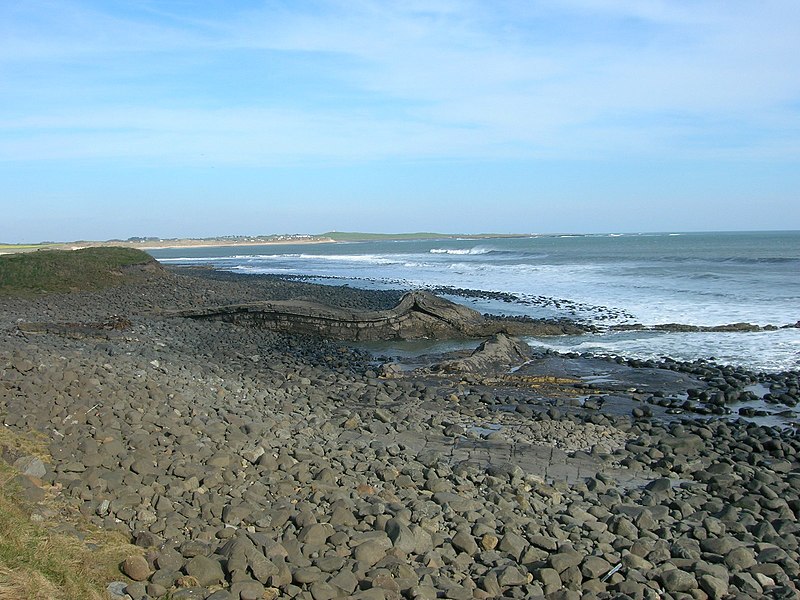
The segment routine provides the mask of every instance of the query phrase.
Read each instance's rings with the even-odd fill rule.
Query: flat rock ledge
[[[243,325],[247,324],[285,333],[312,334],[331,339],[350,341],[408,340],[434,338],[479,338],[501,333],[512,335],[555,335],[586,332],[584,328],[575,323],[547,320],[521,320],[488,318],[476,311],[424,291],[413,291],[405,294],[395,308],[378,311],[354,311],[306,301],[266,301],[204,307],[162,312],[163,316],[222,321]]]

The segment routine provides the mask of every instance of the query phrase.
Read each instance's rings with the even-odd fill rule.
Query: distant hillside
[[[46,242],[36,244],[10,244],[0,243],[0,255],[27,252],[31,252],[43,249],[56,249],[60,247],[54,243]]]
[[[28,295],[51,292],[60,292],[98,289],[125,282],[130,279],[136,267],[154,271],[161,269],[160,265],[146,252],[130,248],[106,247],[104,248],[87,248],[79,250],[43,250],[35,252],[0,256],[0,295]]]

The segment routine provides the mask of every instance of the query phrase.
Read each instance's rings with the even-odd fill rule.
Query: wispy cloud
[[[0,87],[0,160],[124,157],[191,163],[268,164],[284,161],[361,161],[376,158],[524,158],[537,156],[579,158],[614,155],[796,157],[800,135],[800,4],[793,1],[684,3],[662,0],[582,0],[492,3],[463,1],[399,2],[321,0],[309,3],[277,2],[188,5],[183,3],[26,2],[2,4],[0,12]]]

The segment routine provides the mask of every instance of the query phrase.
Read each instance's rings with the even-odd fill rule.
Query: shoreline
[[[15,245],[0,245],[0,255],[27,252],[33,252],[41,250],[78,250],[86,248],[118,247],[131,248],[145,251],[152,250],[190,248],[217,248],[247,246],[332,244],[338,242],[330,238],[310,239],[299,238],[288,240],[232,241],[216,240],[198,240],[194,239],[178,240],[164,240],[164,244],[160,243],[155,244],[148,242],[110,241],[101,241],[58,243],[42,245],[31,245],[27,244]]]
[[[54,485],[62,502],[78,510],[93,525],[121,531],[145,551],[140,572],[128,569],[121,581],[132,598],[157,598],[166,593],[208,599],[288,596],[398,600],[402,598],[683,598],[693,590],[707,598],[792,597],[800,580],[798,429],[760,425],[722,412],[727,407],[748,406],[748,388],[758,383],[777,403],[797,401],[797,374],[770,375],[758,382],[744,369],[695,363],[602,360],[579,355],[534,353],[514,373],[435,370],[443,357],[426,359],[423,371],[404,373],[361,349],[309,336],[287,335],[236,324],[163,317],[158,310],[264,299],[315,300],[353,310],[376,310],[393,305],[397,292],[325,286],[267,278],[199,278],[169,269],[123,287],[18,300],[0,298],[0,405],[4,426],[19,432],[34,430],[46,434],[52,461],[30,485]],[[18,320],[65,325],[33,333],[20,328]]]
[[[335,244],[340,242],[329,238],[327,239],[317,239],[309,240],[305,239],[291,240],[255,241],[231,242],[223,242],[216,240],[205,242],[201,240],[197,240],[175,241],[177,242],[161,245],[153,245],[133,243],[129,246],[142,250],[153,250],[187,248],[217,248],[247,246],[295,245]]]
[[[74,250],[92,247],[107,247],[112,246],[133,248],[143,250],[152,250],[207,247],[216,248],[247,246],[325,244],[371,241],[455,240],[476,240],[509,239],[547,236],[551,234],[377,234],[340,232],[341,240],[324,234],[320,235],[303,234],[268,236],[236,236],[244,239],[208,238],[186,238],[149,240],[143,241],[122,240],[57,242],[36,244],[0,244],[0,255],[41,250]]]
[[[772,324],[738,323],[703,325],[679,323],[659,323],[647,325],[638,323],[616,325],[599,322],[594,324],[569,316],[552,316],[535,318],[491,308],[474,304],[483,301],[497,302],[498,306],[519,304],[524,307],[533,306],[531,300],[521,298],[511,293],[469,289],[449,286],[435,285],[422,289],[455,301],[474,310],[502,319],[561,322],[574,325],[576,329],[584,329],[585,333],[575,337],[586,338],[632,334],[659,334],[679,336],[702,334],[740,335],[781,333],[800,329],[800,322],[776,325]],[[192,273],[202,277],[225,281],[271,279],[337,288],[343,286],[349,286],[352,280],[335,276],[327,276],[274,273],[243,273],[220,269],[212,265],[171,265],[164,265],[169,271]],[[717,361],[713,353],[691,357],[670,356],[668,352],[628,354],[598,349],[595,353],[644,360],[650,360],[666,357],[680,361],[707,360]],[[760,368],[743,361],[726,362],[720,361],[719,366],[734,364],[739,367],[748,368],[755,372],[762,371],[781,373],[800,371],[800,363],[794,367]],[[397,290],[410,291],[416,288],[400,280],[381,282],[386,285],[354,287],[361,290]],[[550,335],[538,341],[558,340],[561,336]],[[574,352],[573,348],[562,348],[561,352]],[[561,305],[575,304],[562,299]]]

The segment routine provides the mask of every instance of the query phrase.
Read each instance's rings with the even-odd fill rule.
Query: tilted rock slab
[[[400,339],[405,340],[435,338],[444,339],[486,337],[500,332],[512,335],[556,335],[583,331],[578,325],[550,321],[516,321],[508,319],[490,319],[471,309],[423,291],[413,291],[404,295],[396,307],[382,311],[352,311],[304,301],[269,301],[207,307],[185,310],[163,312],[163,316],[225,321],[262,327],[279,332],[319,335],[323,337],[347,341],[374,341]]]
[[[449,373],[475,373],[482,374],[501,373],[512,367],[520,365],[531,358],[531,348],[521,340],[508,336],[503,333],[499,333],[484,342],[467,358],[451,360],[440,363],[434,367],[436,370]]]

